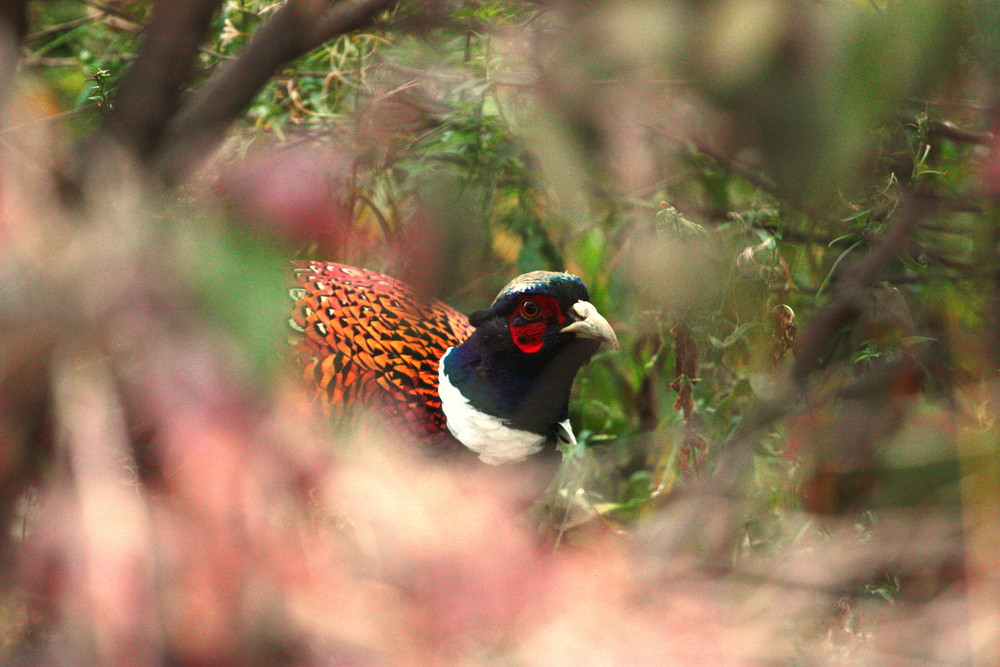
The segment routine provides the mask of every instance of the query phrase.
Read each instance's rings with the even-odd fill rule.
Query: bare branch
[[[743,482],[752,462],[755,449],[768,428],[801,405],[802,387],[808,377],[818,367],[820,354],[826,347],[833,333],[858,318],[863,312],[862,298],[868,285],[877,280],[894,259],[913,229],[925,218],[938,210],[939,202],[918,193],[911,192],[903,201],[885,232],[877,237],[870,253],[837,273],[838,281],[833,285],[833,301],[813,315],[801,332],[798,355],[793,366],[791,376],[781,381],[770,398],[759,398],[748,410],[740,428],[721,448],[714,476],[692,488],[693,494],[707,494],[708,498],[723,498],[729,501],[741,498]],[[739,521],[738,503],[727,502],[730,526]],[[691,516],[691,522],[698,521],[697,516]]]
[[[103,130],[143,161],[150,159],[159,145],[167,125],[177,107],[182,86],[190,76],[193,60],[208,28],[209,22],[222,0],[161,0],[155,5],[153,17],[145,33],[136,61],[122,80],[112,111]]]
[[[4,125],[4,119],[8,92],[14,87],[10,85],[20,54],[18,45],[25,35],[27,28],[27,0],[11,0],[6,2],[0,2],[0,126]]]
[[[101,12],[101,13],[118,17],[132,23],[137,23],[136,17],[129,13],[123,11],[117,7],[92,0],[82,0],[83,4]]]
[[[94,12],[86,16],[59,24],[50,26],[30,34],[23,38],[22,42],[26,44],[44,39],[50,36],[61,32],[68,31],[86,24],[97,21],[103,18],[105,14],[101,12]]]
[[[800,352],[795,362],[792,373],[795,381],[802,384],[818,364],[820,354],[835,331],[844,325],[850,323],[862,313],[861,301],[866,287],[876,280],[897,255],[899,249],[905,247],[907,239],[912,231],[922,220],[936,211],[939,205],[937,201],[912,191],[901,204],[885,232],[878,236],[870,252],[864,257],[837,273],[838,280],[834,285],[834,298],[829,304],[814,315],[803,330],[800,339]]]
[[[993,133],[987,131],[981,132],[964,129],[949,121],[932,121],[927,127],[928,134],[944,137],[958,142],[969,143],[979,145],[989,145],[994,139]]]
[[[0,31],[5,30],[11,31],[14,43],[18,43],[23,39],[27,29],[27,0],[10,0],[0,4]]]
[[[191,98],[172,121],[157,169],[170,182],[176,182],[218,145],[228,127],[246,108],[260,89],[280,66],[333,38],[373,24],[378,14],[396,4],[397,0],[364,0],[338,3],[331,7],[331,3],[314,0],[291,0],[276,12],[239,57],[215,73]]]

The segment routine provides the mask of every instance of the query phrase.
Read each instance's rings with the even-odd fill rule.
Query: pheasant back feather
[[[303,262],[295,266],[296,286],[290,293],[296,304],[289,324],[302,335],[297,342],[299,360],[305,379],[315,386],[318,399],[338,409],[358,404],[371,408],[381,408],[398,426],[431,436],[446,428],[438,391],[438,362],[448,348],[463,343],[474,330],[466,316],[439,301],[423,302],[405,283],[377,272],[333,263]]]

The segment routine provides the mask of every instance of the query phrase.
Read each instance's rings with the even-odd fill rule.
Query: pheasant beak
[[[571,307],[571,314],[575,320],[562,329],[561,333],[572,333],[579,337],[598,340],[609,344],[612,349],[618,349],[619,345],[616,335],[608,322],[597,310],[592,304],[586,301],[578,301]]]

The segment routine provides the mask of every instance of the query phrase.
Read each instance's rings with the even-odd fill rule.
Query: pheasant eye
[[[537,318],[540,313],[540,307],[534,300],[528,299],[523,302],[520,307],[520,315],[524,318],[530,320]]]

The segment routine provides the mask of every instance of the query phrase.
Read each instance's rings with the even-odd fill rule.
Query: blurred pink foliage
[[[236,209],[235,213],[242,219],[261,230],[287,242],[312,242],[318,239],[327,247],[344,248],[351,229],[352,216],[347,200],[351,163],[348,157],[327,149],[306,145],[302,146],[261,148],[239,161],[221,167],[217,180],[217,194]]]

